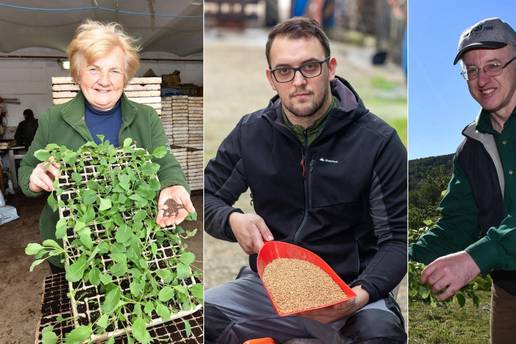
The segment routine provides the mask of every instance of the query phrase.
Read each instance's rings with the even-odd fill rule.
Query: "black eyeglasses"
[[[298,70],[304,78],[313,78],[321,75],[322,71],[322,65],[329,61],[330,57],[328,57],[321,61],[313,61],[307,62],[296,68],[292,67],[284,66],[278,67],[270,71],[275,79],[278,83],[284,83],[292,81],[295,77],[295,74]]]
[[[516,59],[516,56],[507,62],[508,63],[503,64],[496,62],[489,63],[484,66],[480,68],[476,66],[471,66],[462,71],[461,74],[466,80],[473,80],[477,78],[481,69],[487,76],[493,77],[501,74],[504,68],[508,66],[512,62]]]

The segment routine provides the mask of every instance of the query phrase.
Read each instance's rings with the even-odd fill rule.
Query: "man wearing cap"
[[[434,228],[421,237],[419,241],[410,247],[409,254],[411,259],[428,264],[421,277],[421,282],[429,284],[440,300],[448,299],[480,274],[490,273],[493,279],[491,313],[491,343],[514,343],[514,316],[516,312],[516,117],[515,113],[516,99],[516,69],[514,61],[516,57],[516,34],[510,25],[497,18],[488,18],[472,26],[461,35],[454,64],[460,60],[465,78],[471,95],[482,107],[477,119],[463,130],[464,140],[458,148],[454,158],[453,175],[446,194],[440,205],[441,217]]]

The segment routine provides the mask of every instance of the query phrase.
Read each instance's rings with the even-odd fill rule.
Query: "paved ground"
[[[7,199],[7,204],[17,208],[20,219],[0,226],[0,323],[0,344],[25,344],[34,342],[36,326],[41,315],[40,310],[42,294],[42,284],[45,276],[50,275],[50,270],[47,264],[43,264],[36,268],[33,272],[29,272],[29,267],[34,257],[24,255],[24,249],[28,242],[39,242],[39,232],[37,224],[40,212],[46,200],[42,198],[27,198],[17,194]],[[187,242],[191,251],[195,253],[198,268],[202,268],[202,195],[197,195],[192,198],[198,214],[198,222],[188,223],[187,228],[198,228],[199,230],[196,236]]]
[[[220,142],[234,126],[243,114],[254,111],[265,106],[273,93],[265,78],[266,61],[264,51],[266,33],[258,28],[239,32],[215,29],[206,31],[205,36],[205,81],[204,85],[205,105],[205,161],[213,157]],[[349,80],[365,100],[370,109],[388,119],[406,119],[406,97],[404,79],[401,69],[393,65],[382,67],[371,67],[369,61],[374,49],[356,47],[334,42],[332,46],[333,54],[337,57],[338,65],[337,74]],[[204,242],[205,286],[209,288],[233,279],[241,267],[247,263],[247,257],[237,244],[225,242],[206,235]],[[407,308],[407,287],[405,279],[401,285],[398,295],[398,299],[405,313]],[[248,196],[244,195],[236,205],[247,211],[251,210]],[[376,88],[371,85],[378,81],[393,85],[393,87]],[[403,100],[400,104],[390,101],[394,98]]]

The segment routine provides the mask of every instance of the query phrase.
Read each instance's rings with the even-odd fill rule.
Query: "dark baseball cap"
[[[461,35],[458,46],[458,52],[454,60],[455,65],[461,58],[463,54],[470,50],[477,49],[497,49],[505,47],[507,45],[516,45],[516,34],[512,27],[507,23],[498,18],[487,18],[475,24],[471,27],[465,30]]]

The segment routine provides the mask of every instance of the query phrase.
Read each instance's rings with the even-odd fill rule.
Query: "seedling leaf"
[[[166,302],[170,300],[174,296],[174,292],[172,288],[168,286],[167,286],[160,290],[160,291],[158,295],[159,300],[163,302]]]
[[[58,340],[58,336],[53,332],[53,328],[52,326],[48,326],[44,328],[42,332],[42,343],[45,344],[56,344]]]
[[[79,259],[72,264],[70,266],[66,273],[66,279],[71,282],[77,282],[82,279],[86,267],[87,261],[88,260],[84,257],[82,255]]]
[[[88,339],[92,333],[92,330],[91,325],[85,326],[86,325],[82,325],[76,328],[66,335],[65,340],[65,344],[79,344],[84,341]]]
[[[143,344],[151,343],[151,339],[150,335],[146,329],[146,323],[142,318],[138,318],[133,322],[132,327],[132,333],[136,340]]]
[[[35,243],[30,243],[26,246],[25,250],[25,254],[30,255],[35,255],[41,251],[42,250],[44,250],[44,248],[42,245]]]

